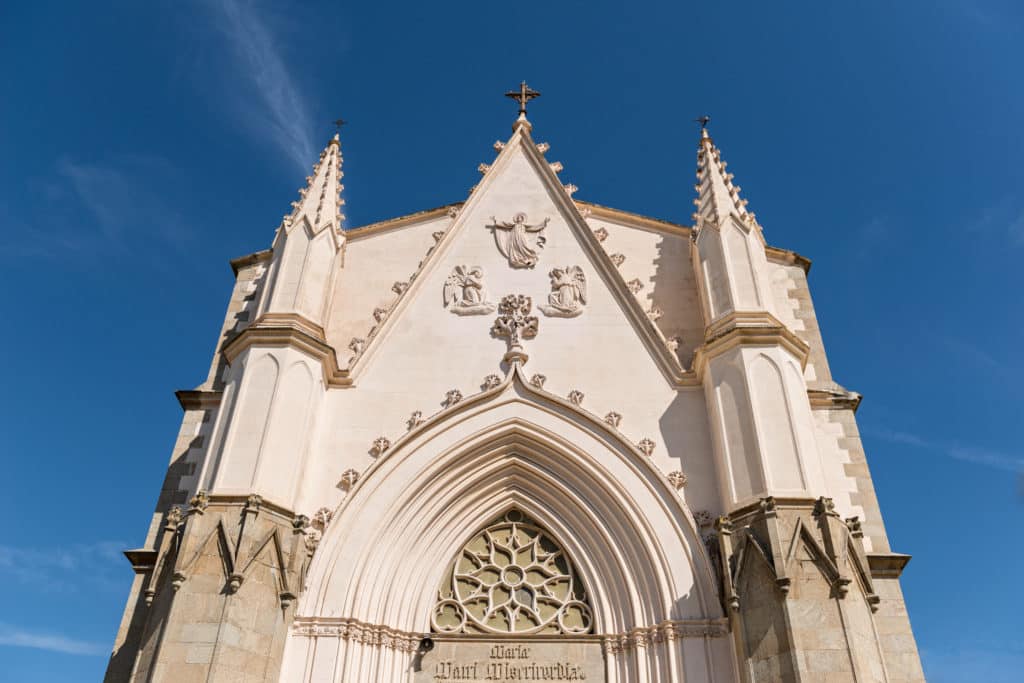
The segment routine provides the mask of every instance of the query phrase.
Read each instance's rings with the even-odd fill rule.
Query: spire
[[[702,124],[697,156],[697,177],[698,183],[694,186],[699,196],[693,201],[697,208],[692,217],[694,224],[699,227],[707,222],[717,226],[726,216],[733,214],[744,221],[756,223],[753,213],[746,210],[747,201],[739,197],[740,188],[732,183],[733,174],[726,172],[727,163],[721,159],[721,155],[710,136],[706,127],[708,116],[699,120]]]
[[[341,231],[345,218],[341,208],[345,202],[341,195],[344,185],[340,184],[343,176],[340,135],[336,132],[320,155],[318,162],[313,166],[312,174],[306,177],[306,186],[299,190],[299,200],[291,202],[292,212],[284,217],[284,225],[286,229],[295,224],[305,217],[312,227],[314,233],[319,233],[324,226],[333,225],[337,232]]]

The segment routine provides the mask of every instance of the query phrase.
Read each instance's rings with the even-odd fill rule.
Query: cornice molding
[[[642,228],[689,238],[692,229],[684,225],[632,212],[605,206],[591,202],[577,199],[576,203],[590,209],[592,217],[610,220],[631,228]]]
[[[339,367],[336,350],[324,340],[322,328],[304,317],[294,314],[264,314],[252,325],[241,332],[226,343],[222,351],[226,360],[230,365],[244,351],[253,346],[276,347],[291,347],[306,353],[321,363],[325,387],[345,387],[353,385],[348,370]]]
[[[819,410],[838,410],[847,409],[856,412],[863,398],[861,394],[852,391],[833,389],[809,388],[808,395],[812,409]]]
[[[348,241],[363,239],[374,235],[443,216],[448,215],[451,210],[461,208],[465,202],[456,202],[441,206],[369,224],[348,230],[344,233]]]
[[[180,405],[184,411],[195,410],[203,410],[219,406],[223,397],[223,391],[216,391],[196,389],[197,390],[179,390],[174,393]]]
[[[867,556],[869,567],[873,578],[899,578],[912,556],[908,554],[894,553],[868,553]]]
[[[793,355],[800,363],[801,369],[805,367],[810,351],[810,346],[796,335],[768,312],[734,312],[706,327],[704,344],[696,350],[694,358],[694,368],[701,377],[708,362],[719,355],[738,346],[781,346]]]
[[[799,267],[804,271],[805,275],[809,273],[812,263],[810,259],[794,251],[766,245],[765,250],[767,258],[770,262],[782,265],[794,265]]]
[[[240,270],[253,264],[265,261],[270,259],[272,255],[272,249],[266,249],[233,259],[229,262],[236,278]]]

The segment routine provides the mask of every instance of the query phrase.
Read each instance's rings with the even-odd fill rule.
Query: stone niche
[[[576,681],[602,682],[606,680],[604,657],[599,639],[586,636],[521,637],[497,639],[482,639],[453,636],[435,636],[433,649],[422,653],[415,662],[414,683],[478,683],[522,681],[549,681],[553,682]]]

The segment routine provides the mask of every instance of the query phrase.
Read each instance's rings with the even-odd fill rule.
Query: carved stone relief
[[[358,481],[360,476],[359,472],[353,469],[349,469],[343,472],[339,481],[338,487],[346,492],[352,489]]]
[[[584,587],[577,575],[573,564],[559,544],[541,528],[518,511],[512,510],[478,534],[459,552],[442,583],[431,618],[432,631],[440,633],[489,634],[585,634],[592,630],[593,618]]]
[[[531,225],[526,223],[527,215],[522,212],[514,214],[512,222],[499,222],[492,216],[490,227],[493,231],[498,248],[501,254],[507,258],[510,266],[514,268],[524,268],[533,267],[538,260],[540,252],[545,245],[546,239],[543,233],[548,224],[550,219],[546,218],[540,223]]]
[[[673,471],[667,475],[668,480],[675,488],[680,489],[686,485],[688,478],[682,471]]]
[[[614,265],[617,267],[622,265],[626,259],[624,255],[620,253],[616,253],[609,256]]]
[[[447,408],[453,406],[462,401],[463,395],[459,389],[453,389],[446,392],[445,398],[441,405]]]
[[[583,392],[574,389],[569,393],[568,398],[573,404],[578,406],[581,405],[584,398]]]
[[[607,230],[603,226],[594,231],[595,236],[599,242],[604,242],[607,238],[609,234]]]
[[[390,440],[382,436],[374,440],[370,450],[371,454],[375,457],[379,457],[390,448],[391,444]]]
[[[501,377],[496,374],[491,374],[485,377],[481,386],[482,390],[487,390],[492,389],[500,385],[501,381]]]
[[[555,268],[549,274],[552,291],[548,297],[548,304],[539,306],[542,312],[550,317],[561,317],[566,318],[575,317],[581,314],[587,301],[586,278],[581,266],[568,266],[564,268]]]
[[[614,412],[610,412],[604,417],[604,421],[611,426],[617,429],[620,425],[622,420],[621,414]]]
[[[634,279],[628,282],[627,286],[631,293],[636,294],[640,292],[643,289],[644,285],[638,278],[634,278]]]
[[[455,267],[445,283],[443,291],[444,304],[449,310],[458,315],[482,315],[495,311],[496,305],[488,300],[488,294],[483,282],[484,276],[483,269],[479,266],[468,267],[460,265]]]
[[[417,410],[412,413],[410,417],[406,422],[408,430],[411,430],[423,423],[425,421],[422,414],[422,411]]]
[[[654,441],[648,438],[643,438],[637,445],[640,450],[648,457],[652,455],[656,445]]]
[[[543,389],[544,385],[546,381],[546,376],[541,374],[535,374],[530,378],[529,382],[531,385],[539,389]]]

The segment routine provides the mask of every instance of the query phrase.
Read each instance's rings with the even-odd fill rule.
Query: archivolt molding
[[[661,622],[668,618],[721,614],[711,567],[690,512],[663,475],[610,425],[524,382],[516,364],[500,386],[469,398],[415,427],[366,471],[342,502],[310,570],[309,588],[298,611],[309,618],[342,615],[368,623],[385,623],[394,628],[426,631],[438,583],[454,552],[482,522],[516,506],[545,526],[569,551],[594,602],[596,629],[606,632]],[[537,410],[575,428],[576,436],[556,433],[524,418],[522,409],[508,410],[510,404],[525,403]],[[399,590],[411,597],[398,605],[380,598]],[[512,387],[515,391],[505,400],[481,405]],[[594,456],[581,442],[606,455]],[[623,479],[633,481],[627,492]]]

